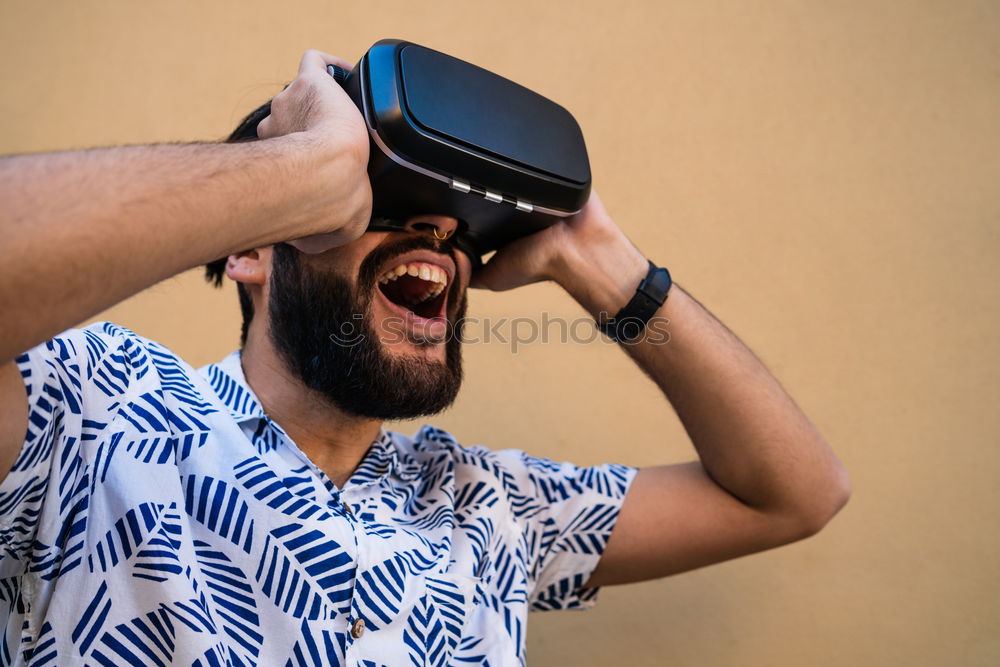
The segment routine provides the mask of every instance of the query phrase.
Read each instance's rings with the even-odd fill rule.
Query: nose
[[[434,236],[437,240],[442,240],[450,238],[455,234],[458,228],[458,220],[452,217],[433,215],[425,215],[411,218],[407,220],[404,226],[405,231],[413,233],[422,233]]]

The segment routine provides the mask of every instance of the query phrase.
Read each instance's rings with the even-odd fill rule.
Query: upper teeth
[[[435,284],[429,288],[423,299],[429,298],[440,294],[446,286],[448,281],[448,275],[446,271],[436,265],[420,262],[413,262],[400,264],[381,275],[378,280],[381,285],[393,281],[406,274]]]

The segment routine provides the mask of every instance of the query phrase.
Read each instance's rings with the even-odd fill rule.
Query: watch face
[[[672,280],[669,272],[666,268],[658,267],[647,278],[647,282],[651,288],[645,292],[658,301],[660,306],[666,300],[668,291],[672,285]]]

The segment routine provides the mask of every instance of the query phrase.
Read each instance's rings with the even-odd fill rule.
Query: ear
[[[271,256],[271,246],[262,248],[257,248],[230,255],[227,259],[225,270],[226,275],[234,281],[250,285],[266,285],[269,276]]]

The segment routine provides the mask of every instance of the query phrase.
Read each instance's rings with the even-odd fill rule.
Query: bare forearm
[[[770,372],[742,342],[679,286],[673,287],[668,301],[657,315],[669,320],[670,341],[664,344],[640,343],[627,349],[670,400],[695,446],[705,470],[717,483],[742,502],[758,510],[801,515],[805,521],[825,522],[846,501],[848,482],[844,470],[826,442]]]
[[[675,283],[665,304],[654,317],[669,321],[669,342],[652,342],[658,337],[624,347],[664,392],[683,423],[709,476],[721,487],[746,505],[761,511],[785,515],[810,527],[821,525],[846,502],[848,491],[847,475],[829,446],[768,370],[741,341]],[[600,245],[600,255],[571,260],[561,282],[595,317],[602,312],[613,314],[628,301],[646,270],[645,258],[623,238]]]
[[[169,276],[233,252],[328,229],[336,225],[320,226],[317,191],[326,186],[345,199],[344,210],[349,213],[352,194],[346,173],[358,171],[348,153],[339,161],[327,147],[317,147],[313,138],[301,133],[248,144],[208,144],[141,146],[11,157],[0,160],[0,239],[0,311],[5,325],[0,330],[0,363],[68,327]]]

